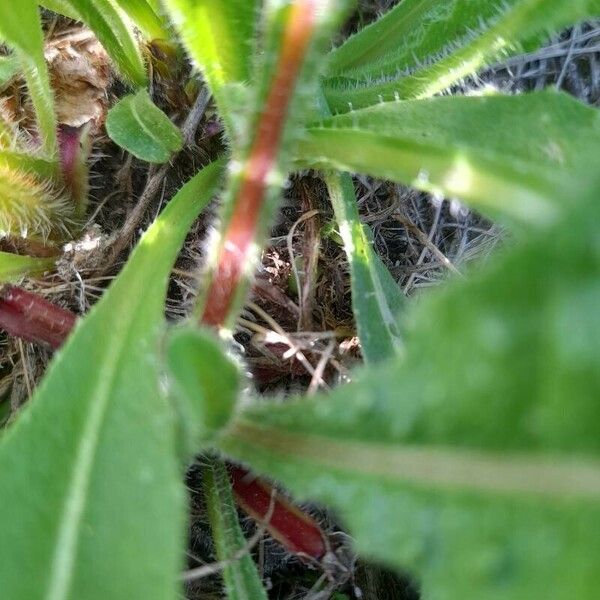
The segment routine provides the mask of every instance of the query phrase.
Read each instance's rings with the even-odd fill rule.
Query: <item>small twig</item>
[[[104,265],[103,270],[110,268],[117,260],[120,255],[131,243],[148,207],[162,188],[164,179],[170,168],[170,164],[168,163],[158,168],[151,168],[148,177],[146,185],[134,208],[129,214],[120,231],[119,235],[112,244]],[[203,89],[199,94],[182,127],[185,148],[193,145],[196,131],[203,116],[211,96],[207,90]]]
[[[279,337],[281,342],[289,346],[290,350],[284,354],[283,358],[288,359],[294,357],[301,363],[311,376],[315,377],[315,370],[301,350],[276,321],[258,306],[252,302],[246,302],[247,306],[267,323],[271,326],[273,330]],[[326,389],[330,388],[321,377],[318,377],[319,384]]]
[[[17,342],[21,359],[22,369],[28,398],[32,397],[33,390],[33,386],[29,374],[27,366],[27,361],[23,343],[21,339],[17,337]]]
[[[456,267],[432,241],[433,235],[437,226],[437,217],[431,229],[430,235],[427,235],[408,218],[399,214],[395,214],[392,216],[417,238],[424,248],[418,260],[417,267],[423,262],[425,250],[429,250],[440,263],[457,275],[462,276],[460,271]],[[406,287],[407,291],[410,287],[414,279],[415,272],[412,272]],[[440,215],[438,210],[436,216]]]
[[[308,395],[312,395],[318,390],[319,382],[323,380],[323,375],[328,362],[336,345],[335,340],[331,340],[322,354],[311,380],[307,393]]]

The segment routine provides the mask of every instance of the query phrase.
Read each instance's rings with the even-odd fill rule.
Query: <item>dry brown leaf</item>
[[[49,67],[52,85],[55,94],[56,110],[59,123],[75,127],[91,122],[94,130],[98,130],[104,122],[108,106],[107,89],[110,82],[110,65],[108,56],[105,51],[91,31],[85,28],[77,28],[47,41],[45,55]]]

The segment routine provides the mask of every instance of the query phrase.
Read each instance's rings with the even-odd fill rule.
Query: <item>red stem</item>
[[[239,506],[254,519],[261,523],[268,517],[272,502],[273,507],[270,517],[264,525],[272,537],[278,541],[290,552],[309,557],[314,560],[319,561],[324,557],[327,551],[326,537],[316,522],[308,515],[279,495],[272,500],[273,488],[262,479],[257,478],[244,469],[232,465],[229,470],[231,475],[233,492]]]
[[[7,285],[2,288],[0,295],[0,328],[5,329],[9,334],[29,341],[47,343],[55,349],[61,345],[73,327],[77,318],[75,314],[52,303],[30,292],[15,286]]]
[[[271,176],[277,168],[277,160],[289,107],[294,93],[295,85],[307,52],[315,24],[317,0],[298,0],[293,4],[282,42],[282,48],[271,86],[257,126],[255,139],[243,172],[232,215],[224,234],[220,255],[209,285],[201,323],[215,328],[223,325],[229,314],[246,265],[251,258],[261,212]],[[276,497],[272,515],[265,527],[288,551],[320,560],[326,553],[325,536],[314,520],[284,499]],[[273,488],[264,481],[253,477],[249,472],[239,467],[230,467],[233,491],[240,508],[260,522],[268,515]]]
[[[202,323],[216,327],[222,326],[230,311],[235,294],[247,263],[252,257],[252,248],[270,176],[275,170],[285,123],[299,73],[309,46],[315,23],[315,14],[318,3],[314,0],[298,0],[293,4],[282,42],[282,48],[271,86],[256,131],[256,136],[243,172],[239,191],[234,203],[234,210],[224,235],[222,249],[207,294],[205,307],[201,319]]]

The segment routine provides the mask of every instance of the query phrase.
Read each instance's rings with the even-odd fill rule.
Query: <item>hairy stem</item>
[[[259,221],[270,181],[277,171],[277,161],[286,120],[298,77],[308,50],[315,24],[315,14],[317,3],[313,0],[298,0],[292,6],[282,43],[279,59],[248,157],[243,166],[239,190],[233,202],[234,209],[223,236],[215,268],[211,273],[200,321],[209,326],[220,327],[230,320],[237,307],[236,297],[245,290],[247,267],[253,264]]]
[[[61,308],[39,296],[16,286],[6,285],[0,293],[0,327],[13,336],[29,341],[46,343],[55,349],[62,344],[75,324],[77,316],[69,310]]]

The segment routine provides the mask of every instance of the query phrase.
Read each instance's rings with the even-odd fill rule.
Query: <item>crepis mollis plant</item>
[[[122,272],[57,354],[37,392],[0,441],[0,483],[2,489],[0,577],[5,595],[12,599],[177,598],[184,544],[185,500],[181,467],[193,453],[204,452],[207,512],[228,598],[267,598],[239,528],[231,487],[240,469],[225,467],[224,458],[279,481],[298,498],[317,500],[335,509],[353,536],[358,552],[415,574],[424,598],[595,599],[600,578],[600,325],[596,308],[600,302],[599,183],[595,167],[600,148],[600,118],[597,111],[555,91],[515,96],[438,96],[452,85],[503,55],[539,44],[548,32],[600,13],[599,0],[510,0],[500,3],[481,0],[406,0],[332,51],[330,40],[352,7],[344,1],[165,0],[164,7],[211,92],[224,125],[230,155],[207,166],[179,191],[141,240]],[[326,183],[351,269],[353,310],[366,364],[351,382],[330,393],[274,403],[248,392],[242,371],[226,349],[288,173],[309,168],[319,171]],[[513,228],[515,244],[465,280],[453,282],[408,307],[370,244],[371,235],[358,218],[351,172],[377,176],[462,200]],[[222,212],[208,255],[196,308],[186,324],[168,328],[162,315],[169,271],[192,220],[221,188]],[[126,123],[116,133],[132,148],[140,135]],[[118,110],[126,120],[138,115],[134,99]],[[304,556],[332,564],[337,548],[327,543],[325,556]],[[270,517],[267,503],[259,517]]]

